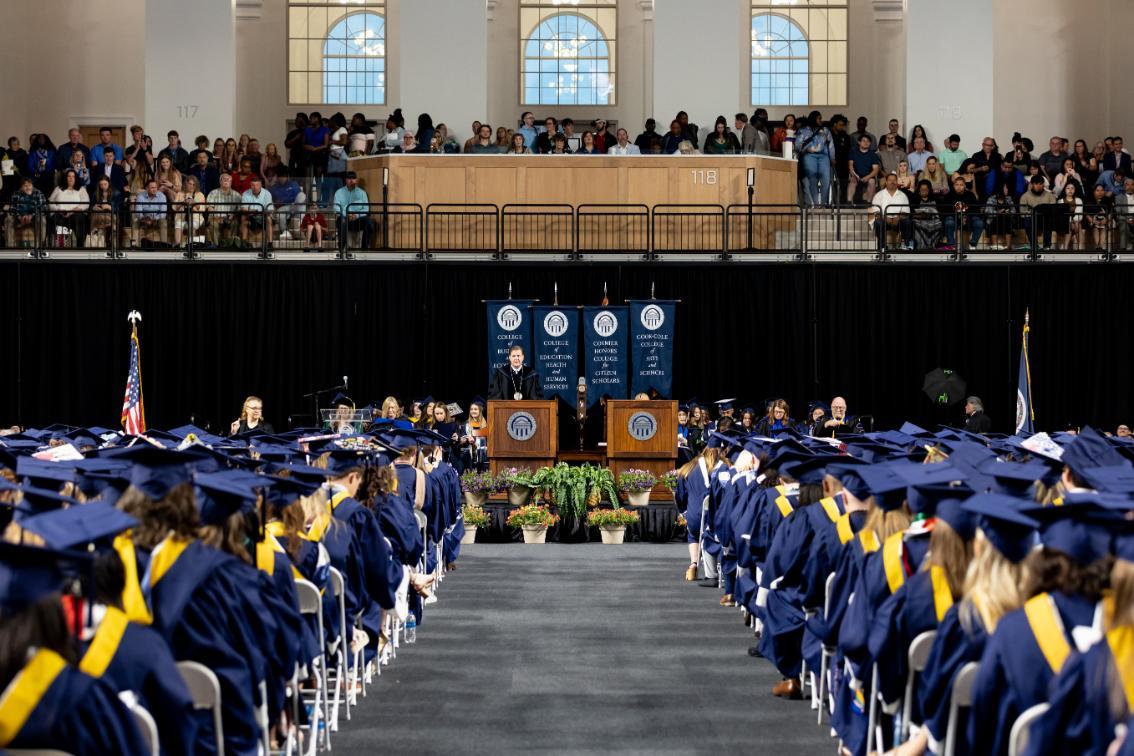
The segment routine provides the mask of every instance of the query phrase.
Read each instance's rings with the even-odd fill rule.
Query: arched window
[[[328,31],[323,52],[323,102],[340,104],[383,104],[385,100],[385,19],[380,15],[369,11],[348,14]]]
[[[809,105],[809,45],[803,30],[795,23],[784,16],[768,13],[753,16],[751,32],[752,82],[752,102],[771,105]]]
[[[522,104],[597,105],[610,105],[614,103],[615,76],[613,47],[614,42],[583,9],[570,12],[558,12],[540,19],[522,41]]]

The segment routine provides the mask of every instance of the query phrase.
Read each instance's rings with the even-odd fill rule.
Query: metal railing
[[[650,208],[645,205],[584,204],[576,207],[576,251],[580,254],[609,253],[638,253],[644,255],[650,252],[651,230]]]
[[[426,250],[430,252],[457,251],[499,253],[499,210],[495,204],[476,204],[472,205],[435,203],[427,205],[425,220],[426,233],[425,238]]]
[[[762,252],[788,254],[801,252],[803,248],[804,217],[799,207],[794,205],[729,205],[726,210],[726,253],[757,253]]]
[[[506,204],[501,209],[501,230],[500,251],[504,253],[516,251],[535,251],[571,253],[575,250],[575,210],[571,205],[553,204]]]
[[[652,209],[651,252],[655,254],[662,253],[710,253],[723,254],[725,235],[725,208],[720,205],[655,205]]]

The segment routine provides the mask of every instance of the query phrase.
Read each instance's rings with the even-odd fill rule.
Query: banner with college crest
[[[532,332],[531,319],[531,305],[533,300],[491,300],[487,301],[488,343],[488,378],[489,384],[496,369],[506,364],[509,347],[514,343],[519,343],[524,347],[526,360],[531,361],[531,336]]]
[[[670,398],[672,390],[675,311],[676,301],[656,300],[630,301],[630,307],[631,397],[641,392],[651,394],[651,389],[662,398]]]
[[[583,311],[585,376],[587,384],[589,405],[594,406],[605,394],[614,399],[628,399],[628,328],[629,308],[625,306],[587,306]]]
[[[544,306],[534,306],[531,310],[535,336],[532,348],[531,363],[540,376],[545,398],[558,396],[573,406],[576,400],[577,382],[579,374],[578,357],[578,308],[573,306]]]

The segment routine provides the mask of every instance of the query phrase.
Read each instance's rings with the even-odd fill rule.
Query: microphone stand
[[[328,393],[335,391],[344,391],[348,389],[345,385],[338,385],[338,386],[322,389],[318,389],[302,395],[304,399],[310,398],[313,403],[313,417],[317,425],[321,426],[321,419],[319,415],[319,397]]]

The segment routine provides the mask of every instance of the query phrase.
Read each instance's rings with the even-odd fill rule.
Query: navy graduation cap
[[[995,492],[976,493],[964,502],[963,508],[977,518],[977,524],[988,540],[1001,554],[1014,563],[1019,563],[1028,555],[1037,543],[1036,529],[1040,523],[1023,512],[1035,503]]]
[[[840,456],[837,462],[829,463],[826,469],[827,473],[841,482],[844,488],[848,491],[857,499],[864,502],[871,494],[871,489],[860,474],[860,469],[866,464],[855,458]]]
[[[161,449],[145,442],[133,445],[103,456],[110,459],[123,460],[133,463],[130,473],[130,483],[151,499],[158,500],[165,497],[171,489],[190,480],[194,463],[199,463],[203,460],[198,454]],[[209,460],[212,465],[211,469],[215,469],[216,461]]]
[[[721,399],[714,402],[719,412],[731,410],[734,408],[735,397],[731,398]]]
[[[898,509],[906,501],[907,487],[905,480],[898,475],[885,463],[860,467],[857,471],[876,503],[881,509],[889,511]]]
[[[1024,514],[1039,522],[1040,542],[1046,547],[1063,553],[1081,566],[1087,566],[1109,554],[1110,540],[1110,528],[1114,525],[1101,521],[1107,510],[1099,505],[1097,494],[1068,494],[1062,506],[1035,506],[1024,510]]]
[[[332,398],[331,405],[335,407],[342,406],[346,406],[353,409],[355,407],[355,403],[351,398],[340,391]]]
[[[49,489],[40,489],[25,485],[22,489],[22,500],[16,507],[16,521],[21,524],[31,516],[39,513],[58,509],[64,506],[74,506],[79,505],[78,500]]]
[[[1130,467],[1130,462],[1112,446],[1108,440],[1089,426],[1085,426],[1079,434],[1069,443],[1064,446],[1061,461],[1077,474],[1082,475],[1085,471],[1099,467]]]
[[[99,550],[110,548],[116,535],[137,525],[138,520],[107,503],[96,502],[42,513],[27,518],[22,524],[23,528],[40,536],[49,547],[55,549],[74,549],[90,545]]]
[[[239,512],[251,512],[258,498],[256,491],[244,481],[226,471],[211,473],[202,473],[195,476],[193,481],[195,494],[202,524],[207,525],[220,525],[232,515]]]
[[[61,590],[69,580],[68,574],[74,574],[74,565],[84,565],[90,562],[86,555],[0,542],[0,614],[8,615],[16,613],[54,592]]]
[[[948,523],[963,540],[971,540],[975,534],[977,522],[975,515],[963,509],[963,502],[974,494],[968,487],[937,484],[911,486],[908,492],[911,510],[929,515]],[[915,509],[914,499],[917,499],[917,505]]]
[[[792,461],[782,465],[778,468],[781,473],[805,485],[821,485],[828,467],[835,460],[840,458],[835,455],[818,455],[804,460]]]
[[[17,476],[27,481],[37,488],[58,488],[60,484],[74,482],[77,474],[74,466],[66,463],[41,460],[34,457],[26,456],[18,459],[16,469]]]

